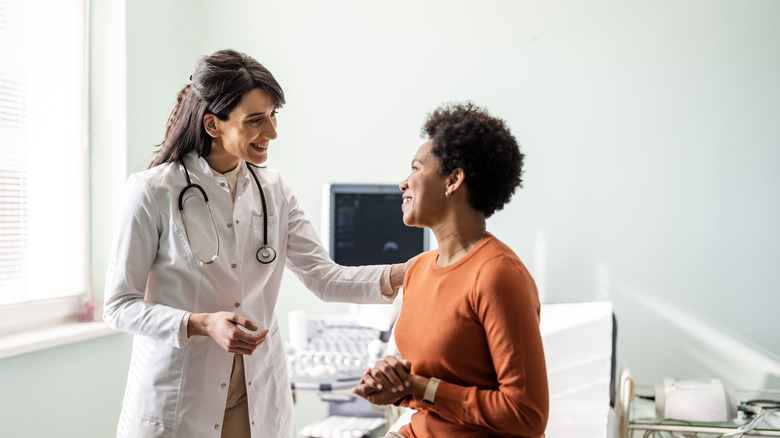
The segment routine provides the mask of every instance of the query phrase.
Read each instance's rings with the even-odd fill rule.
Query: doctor
[[[258,166],[266,161],[270,143],[277,137],[277,111],[284,103],[283,91],[269,71],[248,55],[225,49],[201,59],[189,84],[182,89],[167,125],[164,140],[148,170],[130,176],[126,184],[120,222],[111,253],[106,284],[104,319],[113,327],[135,334],[127,385],[117,436],[126,437],[292,437],[296,435],[291,392],[277,319],[274,310],[285,265],[321,300],[360,303],[391,303],[402,281],[407,265],[351,267],[336,265],[328,256],[294,196],[277,171]]]

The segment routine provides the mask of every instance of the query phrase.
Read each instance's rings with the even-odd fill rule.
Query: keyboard
[[[306,321],[306,329],[308,344],[305,349],[299,350],[288,356],[288,368],[293,389],[311,389],[321,391],[328,391],[351,388],[357,383],[364,373],[376,360],[381,351],[383,332],[379,330],[357,325],[349,322],[312,319]]]
[[[383,437],[385,429],[385,419],[380,417],[351,417],[334,415],[323,420],[306,426],[300,431],[300,435],[309,438],[331,438],[336,437],[343,438],[366,438]]]

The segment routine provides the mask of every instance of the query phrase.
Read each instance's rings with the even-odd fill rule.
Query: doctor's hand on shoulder
[[[209,336],[222,348],[228,352],[247,355],[251,355],[259,345],[264,342],[268,333],[268,329],[256,334],[248,333],[240,328],[243,327],[251,331],[258,330],[257,325],[250,320],[237,314],[229,312],[218,312],[216,313],[192,313],[189,318],[187,329],[188,337],[197,336]]]

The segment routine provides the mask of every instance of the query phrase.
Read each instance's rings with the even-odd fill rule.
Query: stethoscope
[[[178,204],[184,226],[185,234],[188,243],[194,254],[198,259],[202,265],[212,264],[218,259],[220,247],[219,236],[215,220],[211,209],[209,205],[208,197],[204,189],[197,184],[192,183],[187,169],[182,158],[178,159],[184,169],[187,185],[179,194]],[[197,189],[201,193],[212,220],[217,243],[217,247],[216,254],[209,260],[203,260],[195,251],[188,234],[187,225],[183,202],[185,193],[192,188]],[[263,242],[263,246],[259,248],[256,254],[256,258],[260,263],[267,264],[273,262],[276,257],[276,251],[267,244],[268,227],[267,210],[266,202],[262,188],[258,178],[252,169],[250,163],[246,162],[247,168],[255,181],[261,197],[261,201],[263,212],[263,229],[264,235]]]

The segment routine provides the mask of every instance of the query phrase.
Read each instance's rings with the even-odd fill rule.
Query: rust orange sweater
[[[511,249],[489,233],[465,257],[447,267],[437,267],[438,249],[423,254],[410,268],[405,278],[402,310],[395,329],[396,343],[403,358],[411,361],[413,374],[441,379],[433,406],[424,402],[417,396],[404,398],[400,404],[417,410],[409,424],[398,431],[406,437],[543,437],[548,415],[548,391],[545,361],[539,327],[540,304],[535,283],[523,264]]]

